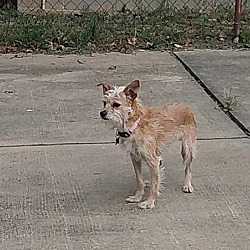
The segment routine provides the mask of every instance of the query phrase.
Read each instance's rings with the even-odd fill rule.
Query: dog
[[[103,120],[111,122],[112,127],[116,129],[116,144],[120,144],[130,155],[135,172],[136,182],[136,190],[134,195],[130,196],[126,199],[127,202],[138,203],[139,207],[143,209],[152,209],[155,205],[156,198],[159,194],[163,175],[162,172],[162,160],[161,155],[165,145],[176,140],[181,140],[181,154],[185,168],[185,173],[183,189],[184,193],[193,193],[193,188],[191,182],[191,163],[195,156],[197,127],[194,115],[188,107],[180,104],[175,104],[161,108],[143,106],[138,97],[140,85],[139,80],[135,80],[126,86],[113,86],[107,83],[101,83],[96,86],[103,86],[103,102],[104,106],[100,113],[100,115]],[[148,197],[145,201],[141,201],[144,191],[144,184],[141,171],[142,167],[142,162],[146,162],[149,168],[150,174],[150,188]]]

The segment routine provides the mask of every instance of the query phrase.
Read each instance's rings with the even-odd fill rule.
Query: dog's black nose
[[[107,116],[107,111],[104,110],[100,112],[100,114],[101,118],[106,120],[107,119],[106,114]]]

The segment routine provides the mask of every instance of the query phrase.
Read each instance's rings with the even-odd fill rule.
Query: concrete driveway
[[[0,250],[45,250],[126,249],[214,249],[249,249],[250,236],[250,223],[249,200],[250,186],[249,178],[250,146],[249,139],[240,127],[221,111],[200,85],[184,68],[180,62],[166,52],[141,52],[136,55],[111,54],[88,57],[75,55],[63,56],[32,55],[22,58],[12,58],[14,55],[0,55],[0,113],[1,117],[0,124],[0,172]],[[150,211],[141,210],[134,204],[126,204],[125,199],[135,189],[134,174],[129,160],[119,147],[114,145],[114,132],[108,130],[98,116],[98,110],[102,107],[101,90],[96,87],[97,82],[105,81],[115,84],[125,84],[135,79],[141,79],[141,99],[148,105],[162,105],[166,103],[181,102],[190,106],[195,113],[198,124],[198,154],[193,166],[193,182],[195,190],[193,194],[185,194],[181,191],[183,172],[178,143],[169,146],[163,157],[166,170],[165,188],[157,201],[156,207]],[[189,60],[190,66],[201,55],[194,52]],[[220,71],[221,79],[232,79]],[[148,171],[145,167],[144,176],[148,180]],[[244,76],[250,78],[250,72],[244,71]],[[108,70],[113,65],[117,66],[115,70]],[[209,82],[204,78],[204,83],[210,87]],[[196,73],[201,75],[203,72],[201,68]],[[242,123],[248,118],[242,115]],[[246,90],[244,82],[239,81]],[[206,71],[208,65],[203,66]]]

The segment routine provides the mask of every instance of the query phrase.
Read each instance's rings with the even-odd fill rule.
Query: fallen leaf
[[[79,59],[77,59],[77,62],[80,64],[84,64],[84,62]]]
[[[135,37],[133,37],[132,40],[133,45],[135,45],[137,43],[138,39]]]
[[[148,48],[152,48],[154,44],[151,42],[147,42],[146,45]]]
[[[116,65],[114,65],[109,67],[108,66],[108,70],[116,70]]]
[[[226,107],[224,108],[223,109],[224,112],[228,112],[233,111],[233,108]]]
[[[56,50],[56,49],[53,42],[49,41],[47,41],[48,45],[48,49],[51,50]]]
[[[88,47],[95,48],[96,46],[96,45],[90,42],[88,42],[87,45]]]
[[[35,52],[31,49],[26,49],[22,50],[22,52],[28,54],[26,53],[31,53]]]
[[[132,42],[128,37],[127,42],[129,45],[132,45]]]
[[[133,39],[129,39],[128,37],[127,42],[129,45],[133,45],[133,46],[137,44],[138,40],[136,37],[131,38]]]
[[[173,45],[177,48],[182,48],[183,46],[179,44],[175,44]]]
[[[188,48],[193,47],[193,42],[191,41],[186,41],[184,45],[185,48]]]
[[[11,58],[11,59],[16,58],[21,58],[25,57],[26,54],[22,52],[20,53],[19,53],[15,55],[12,57]]]
[[[11,94],[15,92],[12,90],[5,90],[4,93]]]
[[[217,19],[213,18],[212,19],[208,19],[208,21],[213,22],[217,22]]]
[[[217,35],[218,40],[220,41],[224,41],[226,37],[226,35],[223,31],[219,31],[219,33]]]
[[[14,47],[8,46],[10,47],[5,47],[3,51],[5,53],[15,53],[16,51],[16,47]]]
[[[117,43],[113,42],[109,44],[107,44],[107,46],[112,47],[116,46],[116,44]]]
[[[94,57],[96,56],[92,53],[87,53],[85,54],[84,55],[84,56],[89,57]]]
[[[63,45],[58,45],[58,49],[57,47],[58,50],[63,50],[64,51],[65,50],[65,46]]]

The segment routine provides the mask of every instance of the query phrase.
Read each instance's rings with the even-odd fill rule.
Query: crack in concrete
[[[18,144],[4,145],[0,145],[0,148],[11,148],[28,147],[45,147],[62,146],[69,146],[86,145],[100,145],[115,144],[115,142],[108,141],[106,142],[62,142],[44,143],[40,143],[22,144]]]
[[[45,143],[40,143],[22,144],[3,145],[0,145],[0,148],[16,148],[35,147],[45,147],[64,146],[75,146],[88,145],[86,146],[95,145],[115,145],[115,141],[102,141],[98,142],[63,142]],[[220,137],[202,138],[197,138],[197,141],[210,141],[229,140],[235,140],[250,139],[250,137],[246,136],[236,136],[234,137]]]
[[[194,79],[202,88],[206,93],[218,106],[221,110],[223,112],[228,116],[230,120],[236,124],[238,128],[242,130],[247,136],[249,139],[250,137],[250,132],[247,128],[240,120],[236,118],[232,112],[227,110],[225,106],[213,93],[207,86],[192,69],[175,53],[173,52],[169,52],[171,56],[173,56],[176,60],[180,62],[190,76],[192,76]]]

